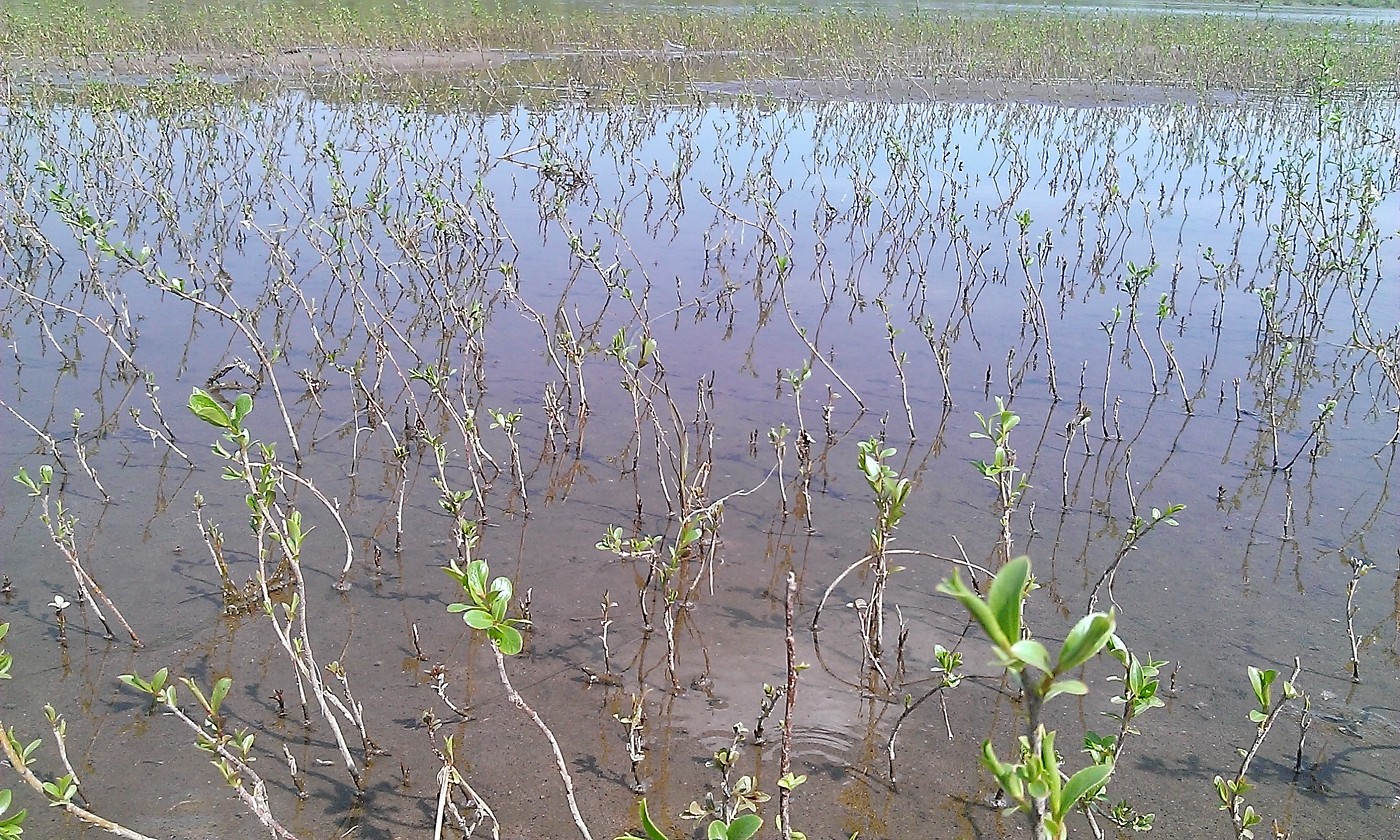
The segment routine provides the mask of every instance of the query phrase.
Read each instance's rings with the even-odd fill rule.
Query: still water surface
[[[1116,552],[1134,509],[1187,505],[1124,560],[1113,594],[1124,641],[1163,660],[1167,705],[1144,718],[1112,786],[1175,837],[1229,836],[1210,781],[1252,737],[1246,665],[1286,669],[1300,656],[1317,713],[1296,775],[1297,724],[1285,718],[1255,764],[1256,806],[1303,836],[1387,837],[1397,799],[1397,508],[1392,495],[1396,390],[1353,335],[1395,336],[1400,111],[1392,101],[1345,105],[1340,133],[1322,134],[1305,100],[1077,108],[1030,104],[700,102],[691,106],[415,108],[289,93],[167,116],[48,103],[5,115],[4,332],[0,461],[9,472],[63,458],[61,498],[77,519],[76,548],[148,644],[134,654],[73,607],[62,649],[49,600],[74,584],[22,487],[7,481],[0,513],[16,679],[5,687],[6,723],[38,738],[46,700],[70,717],[69,743],[94,808],[157,837],[255,835],[179,727],[118,685],[116,674],[168,666],[203,681],[234,676],[229,713],[255,731],[277,814],[302,836],[421,837],[432,823],[439,736],[456,734],[462,768],[514,837],[566,837],[572,830],[543,741],[503,699],[490,655],[445,608],[455,597],[439,568],[457,553],[433,477],[484,490],[481,555],[532,595],[527,652],[509,663],[517,686],[556,729],[597,835],[626,829],[635,800],[620,715],[642,694],[649,719],[641,775],[653,812],[672,820],[716,778],[702,762],[757,718],[763,684],[783,680],[783,575],[798,574],[798,656],[807,663],[796,700],[795,819],[810,837],[977,837],[1005,831],[975,757],[983,737],[1007,747],[1018,707],[1001,692],[989,652],[935,585],[953,566],[914,557],[886,595],[909,634],[901,669],[887,653],[892,690],[864,671],[853,607],[869,586],[853,575],[836,588],[815,637],[805,629],[826,587],[867,551],[873,506],[855,467],[856,442],[882,435],[914,488],[895,546],[993,563],[999,530],[993,490],[968,463],[989,453],[970,433],[1000,395],[1021,418],[1012,442],[1030,485],[1011,519],[1016,546],[1037,564],[1030,626],[1054,640],[1087,608],[1088,592]],[[259,615],[228,617],[195,511],[221,526],[236,583],[254,570],[243,502],[209,450],[215,436],[182,407],[192,387],[255,390],[256,359],[240,333],[78,243],[47,196],[59,182],[126,241],[230,311],[242,312],[270,348],[310,480],[341,507],[353,548],[348,592],[335,589],[345,554],[336,524],[304,493],[296,500],[315,530],[306,564],[318,657],[345,663],[375,740],[391,753],[371,765],[367,794],[356,801],[326,733],[277,716],[273,692],[295,693],[288,666]],[[595,549],[607,526],[673,538],[686,496],[726,501],[703,563],[689,561],[672,670],[642,561]],[[961,645],[973,680],[910,716],[899,739],[899,786],[891,786],[884,747],[905,696],[927,691],[934,644]],[[1107,666],[1090,669],[1091,695],[1054,704],[1062,751],[1076,765],[1082,731],[1113,727]],[[654,414],[621,387],[625,368],[607,352],[617,334],[626,346],[657,342],[644,380]],[[429,365],[445,372],[456,410],[475,409],[486,462],[421,381]],[[1364,683],[1349,682],[1348,557],[1375,564],[1354,599]],[[291,450],[267,385],[256,392],[255,436]],[[741,769],[773,790],[777,760],[775,742],[747,749]],[[494,409],[518,412],[522,496]],[[298,804],[279,755],[285,742],[297,756],[314,796]],[[81,836],[30,800],[36,836]],[[428,668],[441,662],[451,700],[474,717],[460,722],[435,694]],[[153,439],[158,405],[176,448]],[[611,603],[608,660],[600,637],[603,602]],[[424,709],[448,723],[433,742]],[[427,435],[446,442],[440,474]],[[610,664],[622,685],[589,681]],[[1319,403],[1338,402],[1314,436]]]

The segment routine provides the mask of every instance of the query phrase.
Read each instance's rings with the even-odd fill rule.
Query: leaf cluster
[[[489,567],[485,560],[473,559],[463,568],[453,559],[443,571],[459,583],[467,594],[470,602],[451,603],[448,608],[450,612],[461,613],[464,621],[471,628],[484,631],[502,653],[509,656],[517,655],[523,648],[523,638],[518,627],[528,624],[527,620],[506,617],[514,591],[513,584],[505,575],[490,579]]]
[[[885,462],[897,452],[894,448],[883,447],[880,439],[872,438],[858,443],[857,465],[875,496],[882,531],[888,533],[898,525],[904,514],[904,506],[912,484],[909,479],[899,477],[898,473]]]
[[[993,579],[985,600],[967,586],[957,571],[937,589],[954,597],[963,605],[991,641],[1000,664],[1020,683],[1026,694],[1033,730],[1019,739],[1019,761],[1002,761],[989,740],[983,743],[982,762],[1017,809],[1037,815],[1043,836],[1058,839],[1066,836],[1065,819],[1072,809],[1099,796],[1114,770],[1112,752],[1090,750],[1096,762],[1066,777],[1054,747],[1055,732],[1037,723],[1039,705],[1058,694],[1084,695],[1088,687],[1081,681],[1068,676],[1111,643],[1116,622],[1113,613],[1090,613],[1079,620],[1067,635],[1053,661],[1044,644],[1024,633],[1023,611],[1026,597],[1033,585],[1030,560],[1023,555],[1006,563]]]
[[[763,823],[763,819],[755,813],[746,813],[737,816],[727,822],[719,819],[713,820],[706,829],[706,840],[748,840],[757,834]],[[649,815],[646,799],[642,799],[639,804],[639,819],[643,834],[640,836],[629,833],[620,836],[615,840],[671,840],[654,822]]]

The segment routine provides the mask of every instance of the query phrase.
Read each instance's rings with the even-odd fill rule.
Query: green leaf
[[[469,593],[475,598],[484,598],[487,580],[489,573],[489,568],[484,560],[473,560],[468,565],[466,572],[466,587]]]
[[[980,759],[982,764],[996,779],[1004,792],[1015,802],[1023,802],[1025,793],[1023,779],[1016,772],[1017,766],[1004,763],[997,756],[990,740],[984,740]]]
[[[513,656],[521,652],[523,648],[523,639],[519,631],[507,624],[499,624],[487,631],[503,655]]]
[[[1080,619],[1068,634],[1060,650],[1054,672],[1057,675],[1066,673],[1078,667],[1098,653],[1108,642],[1116,628],[1114,615],[1102,613],[1093,613]]]
[[[498,576],[491,582],[490,592],[502,600],[508,602],[513,596],[513,586],[511,580],[504,576]]]
[[[150,684],[135,674],[122,674],[117,677],[122,683],[144,693],[151,694]]]
[[[216,681],[211,693],[211,702],[214,712],[217,714],[222,703],[226,697],[232,685],[232,680],[228,677],[222,677]]]
[[[230,418],[224,408],[207,393],[199,388],[195,388],[189,400],[189,409],[198,417],[208,423],[222,429],[232,429]]]
[[[646,801],[643,797],[639,804],[639,818],[644,831],[647,836],[648,840],[670,840],[654,823],[649,816]]]
[[[1011,655],[1022,661],[1031,665],[1048,674],[1052,672],[1047,649],[1039,642],[1033,639],[1025,639],[1015,642],[1010,649]]]
[[[717,819],[710,822],[707,828],[706,835],[707,840],[728,840],[728,826],[722,821]]]
[[[478,630],[488,630],[496,625],[496,620],[493,615],[485,611],[473,608],[463,613],[463,619],[468,626]]]
[[[1066,814],[1084,797],[1095,792],[1105,784],[1113,772],[1113,763],[1098,764],[1083,768],[1074,774],[1066,783],[1061,793],[1059,815]]]
[[[952,576],[936,586],[937,591],[953,596],[963,605],[982,628],[994,645],[1004,650],[1010,648],[1011,643],[1003,634],[990,607],[962,581],[960,573],[955,569]]]
[[[1006,563],[994,578],[988,593],[987,603],[1006,642],[1004,646],[1009,646],[1020,637],[1023,595],[1030,576],[1030,559],[1023,555]]]
[[[250,413],[253,407],[253,400],[251,394],[243,393],[236,398],[232,417],[233,425],[237,428],[242,428],[242,422]]]
[[[466,586],[466,572],[456,563],[455,559],[450,559],[448,566],[441,569],[460,584],[464,589]]]
[[[213,706],[202,690],[192,678],[182,676],[181,680],[191,691],[195,695],[197,703],[205,710],[207,714],[213,714]]]
[[[1055,681],[1046,692],[1044,699],[1048,700],[1060,694],[1069,694],[1077,696],[1082,696],[1088,693],[1087,685],[1079,680],[1069,679],[1061,679]]]
[[[763,824],[762,818],[755,814],[750,813],[739,816],[728,825],[727,840],[748,840],[758,832]]]
[[[1267,710],[1271,701],[1271,687],[1279,673],[1274,669],[1261,670],[1253,666],[1249,666],[1247,670],[1249,679],[1256,698],[1261,710]]]

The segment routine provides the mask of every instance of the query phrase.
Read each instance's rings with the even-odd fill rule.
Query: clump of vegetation
[[[6,10],[0,52],[15,58],[76,63],[184,54],[197,63],[230,54],[248,54],[254,65],[302,69],[323,65],[322,54],[334,65],[390,73],[416,65],[388,57],[394,52],[487,52],[499,58],[541,57],[545,62],[527,61],[525,76],[554,72],[549,65],[583,69],[625,85],[655,73],[658,58],[669,75],[732,80],[786,77],[916,82],[920,87],[950,80],[1082,81],[1109,84],[1180,84],[1202,90],[1301,90],[1323,59],[1345,69],[1347,86],[1396,89],[1400,42],[1395,25],[1235,14],[1157,15],[1128,10],[965,12],[919,10],[754,8],[742,9],[600,9],[570,5],[560,9],[480,2],[343,4],[299,1],[256,5],[167,3],[136,9],[120,2],[77,4],[40,0]],[[431,60],[416,62],[421,70],[445,64]],[[486,63],[491,74],[502,72],[494,59]],[[456,73],[473,69],[468,63],[454,65]]]

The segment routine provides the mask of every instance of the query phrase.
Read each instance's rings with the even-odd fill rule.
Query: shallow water
[[[1396,790],[1397,508],[1391,494],[1396,391],[1352,334],[1395,335],[1397,244],[1400,108],[1390,101],[1344,103],[1336,134],[1303,99],[1122,107],[720,99],[687,106],[418,108],[288,93],[163,115],[45,100],[6,112],[2,270],[7,363],[0,390],[0,463],[11,472],[55,459],[17,414],[54,437],[80,555],[147,644],[134,653],[73,606],[64,649],[48,601],[73,581],[20,485],[6,481],[1,521],[15,679],[5,686],[5,724],[40,736],[46,700],[69,716],[69,743],[93,809],[158,837],[257,833],[184,732],[115,680],[165,666],[203,681],[233,676],[228,713],[253,730],[276,814],[301,836],[420,837],[432,825],[438,763],[422,712],[431,708],[458,740],[461,767],[513,837],[559,838],[573,832],[543,739],[503,698],[490,654],[445,607],[457,597],[438,568],[457,554],[424,433],[444,440],[447,481],[471,488],[470,441],[411,370],[446,369],[453,406],[474,408],[486,451],[481,556],[533,595],[526,653],[509,661],[514,683],[557,732],[597,837],[629,828],[635,800],[621,725],[631,692],[645,695],[648,751],[640,771],[653,812],[671,821],[716,780],[703,761],[756,719],[763,685],[783,680],[783,575],[797,573],[800,680],[795,713],[796,820],[808,836],[973,837],[1013,830],[988,804],[994,790],[975,760],[983,737],[1008,745],[1017,709],[999,690],[989,651],[935,587],[951,564],[911,558],[886,597],[910,628],[902,675],[886,655],[895,689],[870,692],[851,606],[869,587],[852,575],[833,594],[815,638],[805,630],[826,587],[867,550],[873,506],[855,467],[856,441],[882,434],[915,487],[895,545],[989,563],[999,532],[992,489],[967,463],[988,451],[968,434],[999,395],[1023,418],[1012,441],[1031,486],[1012,518],[1016,546],[1037,564],[1030,626],[1050,640],[1064,634],[1122,540],[1132,512],[1185,502],[1178,528],[1153,531],[1122,565],[1113,594],[1124,641],[1171,664],[1168,705],[1143,718],[1112,786],[1172,836],[1228,835],[1210,781],[1252,737],[1246,665],[1288,669],[1296,655],[1319,708],[1295,777],[1296,728],[1284,719],[1255,762],[1253,804],[1301,836],[1385,836]],[[295,501],[315,530],[305,563],[318,659],[344,662],[381,756],[358,802],[326,732],[277,715],[273,691],[295,694],[288,664],[261,616],[223,617],[218,578],[192,510],[221,525],[237,584],[255,569],[242,492],[220,479],[213,434],[182,406],[192,388],[224,384],[226,398],[253,387],[254,354],[231,325],[143,282],[141,269],[92,260],[47,195],[60,182],[120,242],[153,248],[152,262],[250,319],[269,348],[310,480],[341,507],[354,552],[346,593],[334,588],[346,553],[335,522],[304,492]],[[688,487],[691,509],[728,496],[708,554],[686,561],[672,674],[645,560],[621,560],[593,547],[608,526],[673,538]],[[899,737],[898,789],[889,783],[885,745],[904,695],[926,691],[934,644],[960,644],[974,680],[912,714]],[[1065,758],[1111,707],[1107,665],[1092,667],[1090,696],[1052,704]],[[638,410],[607,350],[618,331],[633,349],[657,341]],[[1374,563],[1355,599],[1363,684],[1350,685],[1346,555]],[[253,432],[291,459],[287,435],[267,384],[257,392]],[[775,790],[777,713],[740,765]],[[528,515],[491,409],[516,410]],[[309,801],[297,803],[280,752],[284,741],[308,773]],[[82,834],[27,798],[37,837]],[[426,671],[437,662],[469,722],[456,722]],[[155,402],[184,458],[135,424],[157,427]],[[608,663],[599,636],[603,600],[612,605]],[[1128,265],[1159,265],[1133,296]],[[1338,399],[1314,447],[1317,404]],[[109,503],[77,459],[73,409],[84,454]],[[786,377],[810,365],[799,402]],[[610,664],[622,685],[589,682]],[[781,460],[768,434],[785,426]],[[1354,235],[1369,218],[1379,240]]]

